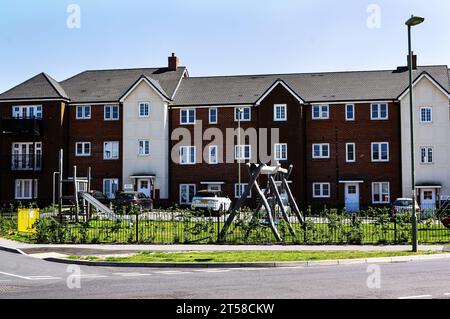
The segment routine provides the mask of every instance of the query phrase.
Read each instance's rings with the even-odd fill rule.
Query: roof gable
[[[0,95],[0,100],[27,100],[50,99],[60,99],[67,100],[69,99],[65,91],[58,82],[45,73],[41,73],[24,82],[5,92]]]
[[[450,99],[450,95],[449,91],[445,88],[431,76],[428,72],[424,71],[418,76],[416,78],[413,82],[413,88],[423,79],[425,78],[431,82],[434,86],[446,96]],[[409,84],[408,87],[399,95],[397,99],[401,100],[406,96],[407,96],[410,90]]]
[[[144,75],[141,75],[137,81],[120,97],[119,101],[122,102],[142,83],[144,82],[145,83],[150,87],[165,101],[171,101],[170,96],[169,98],[167,94],[157,81],[154,80]]]
[[[255,105],[260,105],[263,100],[278,86],[280,85],[284,87],[294,98],[296,98],[299,103],[304,104],[304,100],[291,88],[281,79],[279,79],[274,82],[267,90],[257,101],[256,99]]]

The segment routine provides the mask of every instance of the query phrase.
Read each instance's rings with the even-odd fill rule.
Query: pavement
[[[209,269],[205,268],[193,269],[147,269],[75,266],[53,263],[23,255],[0,251],[0,299],[34,298],[41,299],[91,299],[95,298],[134,299],[148,298],[169,299],[304,299],[339,299],[343,298],[362,299],[450,299],[450,260],[434,260],[417,262],[382,264],[349,265],[337,267],[324,266],[319,267]]]
[[[411,251],[411,246],[407,245],[370,246],[337,245],[315,246],[287,245],[262,245],[258,246],[246,245],[101,245],[97,244],[89,245],[57,245],[27,244],[0,238],[0,247],[7,247],[13,249],[18,249],[28,254],[38,254],[51,253],[74,256],[83,256],[128,255],[137,253],[143,251],[151,251],[178,252],[201,251],[382,251],[386,252],[395,251]],[[423,245],[419,246],[419,251],[435,251],[450,252],[450,246],[436,245]]]

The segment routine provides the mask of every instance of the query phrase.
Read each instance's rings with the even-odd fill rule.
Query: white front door
[[[359,184],[355,183],[356,184],[345,184],[345,207],[346,211],[351,212],[355,212],[359,211],[360,207],[360,205]]]
[[[436,208],[436,191],[433,189],[422,189],[421,192],[421,209],[424,210],[430,209],[433,210]]]
[[[150,179],[138,179],[137,182],[137,191],[142,193],[149,197],[150,197]]]

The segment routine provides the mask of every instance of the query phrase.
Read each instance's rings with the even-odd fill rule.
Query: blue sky
[[[426,23],[414,29],[414,47],[421,65],[450,64],[450,18],[450,1],[446,0],[270,0],[44,0],[37,1],[20,0],[0,0],[0,91],[2,92],[40,72],[45,71],[59,81],[87,69],[166,66],[169,53],[176,52],[182,64],[189,67],[190,76],[310,72],[345,70],[391,69],[406,63],[407,43],[405,21],[412,13],[426,17]],[[76,3],[81,9],[81,29],[71,29],[67,27],[67,6]],[[366,11],[372,3],[380,8],[379,21],[379,28],[368,28],[367,20],[374,13]]]

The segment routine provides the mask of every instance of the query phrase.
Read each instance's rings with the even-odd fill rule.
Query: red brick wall
[[[76,119],[76,106],[70,106],[69,152],[69,160],[70,164],[69,171],[69,175],[73,176],[73,166],[76,165],[78,171],[77,175],[85,177],[89,166],[91,167],[92,179],[91,189],[103,191],[103,178],[119,178],[119,188],[122,183],[122,155],[123,149],[122,140],[122,122],[123,114],[122,105],[119,106],[120,111],[119,120],[113,121],[104,121],[104,105],[91,105],[91,119],[85,120],[80,120]],[[103,160],[103,143],[108,141],[119,141],[119,160]],[[76,142],[91,142],[91,156],[87,157],[79,157],[75,156],[75,146]]]
[[[365,180],[360,186],[360,202],[362,206],[372,205],[372,182],[390,182],[390,189],[391,201],[401,195],[401,161],[400,138],[400,112],[398,103],[389,103],[389,119],[385,121],[375,121],[370,119],[370,103],[355,104],[356,121],[345,121],[345,104],[330,105],[330,120],[312,120],[312,112],[310,104],[306,109],[306,144],[307,156],[306,173],[307,193],[308,201],[313,204],[318,205],[328,204],[333,206],[338,205],[343,206],[345,202],[344,185],[339,183],[340,180]],[[376,163],[371,161],[371,142],[389,142],[390,162]],[[312,192],[312,186],[313,182],[331,182],[331,199],[313,199]],[[330,143],[330,159],[312,159],[312,147],[312,143]],[[346,163],[345,143],[356,143],[356,163]]]
[[[199,184],[203,181],[212,180],[224,181],[225,185],[222,186],[222,190],[226,192],[230,198],[234,199],[234,186],[238,181],[238,167],[237,163],[225,163],[215,165],[211,165],[205,162],[195,165],[181,165],[175,164],[171,159],[170,168],[170,188],[171,200],[177,203],[179,202],[179,184],[196,184],[197,190],[206,188],[208,186]],[[217,128],[226,133],[226,128],[237,128],[238,123],[234,121],[234,107],[218,107],[218,124],[209,124],[209,108],[196,108],[196,117],[197,121],[201,120],[203,124],[203,132],[209,128]],[[172,130],[180,127],[188,129],[191,133],[192,137],[194,136],[194,127],[191,125],[180,125],[180,109],[171,109],[171,124]],[[241,126],[244,130],[250,127],[256,127],[257,119],[257,110],[252,106],[252,114],[250,122],[241,122]],[[248,182],[248,173],[246,165],[241,164],[241,171],[242,183]],[[196,149],[197,162],[202,154],[203,150]],[[226,159],[226,155],[225,145],[222,146],[224,163]],[[201,146],[205,148],[211,141],[204,141]],[[178,143],[178,141],[171,141],[171,148]],[[237,146],[237,138],[235,142]],[[219,153],[221,148],[219,145]],[[241,143],[244,143],[242,139]],[[254,152],[252,147],[252,153]]]
[[[51,203],[53,192],[53,172],[59,171],[59,149],[67,150],[67,142],[68,120],[66,104],[59,101],[49,101],[45,102],[37,101],[33,102],[0,103],[0,116],[8,118],[12,116],[12,107],[26,105],[42,105],[43,111],[42,136],[4,135],[0,135],[1,162],[0,179],[0,200],[4,203],[9,203],[14,201],[15,193],[15,179],[38,179],[38,192],[39,202],[46,204]],[[42,164],[42,170],[37,172],[23,171],[11,171],[11,162],[12,144],[17,142],[42,142],[43,153]]]

